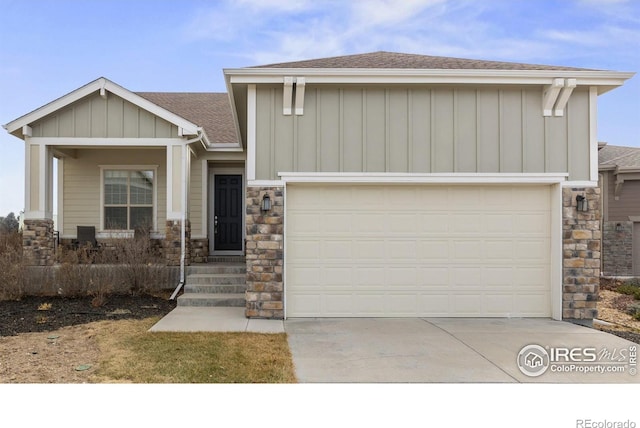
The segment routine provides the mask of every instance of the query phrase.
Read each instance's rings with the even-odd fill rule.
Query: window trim
[[[109,234],[120,236],[124,234],[128,235],[133,233],[133,229],[106,229],[104,225],[105,218],[105,203],[104,199],[105,171],[139,171],[148,170],[153,171],[154,176],[152,194],[152,223],[153,221],[152,231],[157,233],[158,227],[157,221],[158,221],[157,215],[158,207],[157,205],[158,197],[157,193],[158,189],[158,165],[99,165],[100,171],[100,228],[99,232]],[[128,201],[127,208],[131,206]]]

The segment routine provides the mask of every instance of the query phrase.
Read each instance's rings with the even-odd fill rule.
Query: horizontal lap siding
[[[326,87],[307,85],[305,96],[304,115],[282,115],[282,86],[262,86],[257,88],[257,123],[256,174],[258,179],[278,179],[277,172],[404,172],[425,173],[482,172],[486,173],[517,172],[569,172],[571,180],[589,180],[589,97],[586,91],[574,91],[563,117],[542,117],[542,95],[539,88],[519,88],[427,87],[415,88],[393,87]]]
[[[95,226],[97,230],[102,230],[100,223],[100,165],[158,165],[158,177],[156,177],[158,226],[163,232],[166,216],[166,150],[126,150],[78,149],[76,153],[76,158],[64,158],[63,197],[64,228],[63,236],[75,236],[77,225],[90,226]]]

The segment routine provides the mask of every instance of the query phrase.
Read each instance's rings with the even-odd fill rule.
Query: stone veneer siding
[[[165,258],[167,266],[176,266],[180,265],[181,249],[181,220],[166,220],[166,236],[164,244],[165,250]],[[191,260],[191,241],[190,237],[191,233],[190,228],[190,222],[187,218],[185,225],[186,244],[185,265],[189,265]]]
[[[601,249],[600,212],[600,188],[563,188],[563,286],[562,313],[563,319],[581,324],[590,325],[597,316],[597,304],[599,285]],[[576,197],[579,193],[587,198],[589,211],[585,212],[578,212],[576,208]]]
[[[23,229],[23,257],[27,264],[31,266],[50,266],[54,264],[54,256],[55,248],[53,228],[53,219],[25,219]]]
[[[209,252],[208,254],[209,241],[206,237],[202,239],[191,239],[191,263],[207,263],[208,259]]]
[[[629,221],[607,221],[603,222],[602,251],[602,262],[603,274],[609,276],[633,276],[633,222]],[[621,231],[616,230],[617,225],[620,225]]]
[[[283,288],[284,228],[284,187],[248,187],[246,197],[246,253],[247,275],[246,308],[245,315],[249,318],[261,318],[284,319]],[[272,205],[271,211],[265,213],[261,211],[262,199],[265,193],[269,194]]]

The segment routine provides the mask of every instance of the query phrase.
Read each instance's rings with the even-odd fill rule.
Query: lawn
[[[91,382],[110,383],[290,383],[296,382],[292,361],[285,334],[227,333],[149,333],[148,329],[158,320],[150,319],[139,321],[122,321],[105,325],[105,330],[98,336],[98,345],[101,352],[101,356],[98,368],[91,378]]]

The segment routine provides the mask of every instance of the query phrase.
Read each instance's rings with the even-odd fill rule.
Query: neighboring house
[[[602,195],[602,274],[608,276],[640,276],[640,147],[626,147],[601,144],[599,155],[600,184]]]
[[[156,238],[165,239],[167,264],[205,260],[208,255],[246,254],[247,272],[246,313],[247,317],[551,317],[589,324],[595,315],[600,262],[600,238],[596,107],[598,95],[622,85],[633,73],[377,52],[365,54],[224,70],[229,94],[133,93],[103,77],[4,126],[9,132],[26,142],[25,255],[35,264],[51,264],[52,158],[59,158],[58,221],[62,239],[74,239],[77,225],[95,225],[99,239],[132,234],[136,225],[151,225]]]

